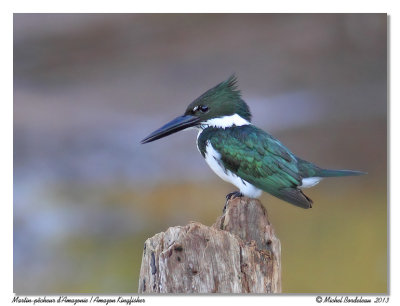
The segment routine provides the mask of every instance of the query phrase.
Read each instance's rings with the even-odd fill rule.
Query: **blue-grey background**
[[[215,176],[198,153],[195,144],[196,132],[183,132],[147,145],[139,145],[140,140],[152,131],[184,111],[188,103],[217,83],[236,73],[243,96],[252,110],[255,124],[277,137],[297,155],[328,168],[346,168],[367,171],[368,176],[325,180],[307,193],[316,203],[311,210],[302,210],[265,194],[261,197],[282,244],[283,292],[387,292],[387,48],[387,16],[382,14],[36,14],[14,14],[14,292],[21,293],[100,292],[136,292],[143,243],[145,239],[171,226],[183,225],[192,219],[210,225],[221,213],[226,193],[236,189]]]

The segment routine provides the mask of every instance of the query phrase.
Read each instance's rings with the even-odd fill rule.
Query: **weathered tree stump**
[[[281,251],[280,242],[269,222],[266,210],[258,200],[243,197],[234,199],[227,202],[224,214],[218,218],[215,224],[209,227],[196,222],[192,222],[185,226],[178,226],[172,227],[146,240],[144,247],[139,283],[139,293],[281,293]]]

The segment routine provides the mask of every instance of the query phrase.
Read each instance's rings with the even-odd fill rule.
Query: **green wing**
[[[310,208],[313,202],[297,188],[302,182],[302,177],[299,170],[297,158],[284,146],[277,140],[263,131],[251,125],[236,127],[229,128],[229,133],[220,129],[214,129],[204,135],[211,143],[214,148],[221,154],[221,160],[224,165],[224,167],[255,186],[283,200],[304,208]],[[200,137],[202,138],[204,131]]]

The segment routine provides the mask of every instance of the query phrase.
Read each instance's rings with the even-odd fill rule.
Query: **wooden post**
[[[172,227],[146,240],[143,253],[138,292],[142,293],[281,293],[281,251],[280,242],[269,222],[266,210],[258,200],[242,197],[227,201],[223,215],[217,219],[215,224],[209,227],[196,222],[192,222],[185,226],[178,226]]]

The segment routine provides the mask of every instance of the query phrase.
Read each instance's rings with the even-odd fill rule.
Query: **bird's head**
[[[233,75],[225,81],[208,90],[189,105],[183,115],[176,118],[171,121],[152,133],[141,141],[147,143],[156,140],[185,129],[192,127],[205,128],[211,126],[223,128],[230,127],[234,125],[238,126],[251,123],[251,113],[246,103],[242,100],[240,91],[237,88],[237,78]]]

